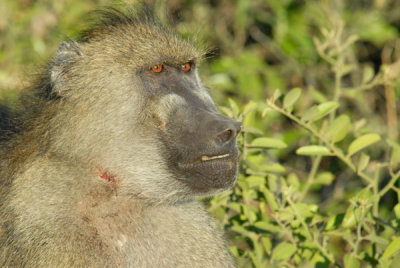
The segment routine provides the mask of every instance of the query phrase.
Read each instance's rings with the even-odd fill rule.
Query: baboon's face
[[[190,196],[216,193],[232,186],[236,180],[238,156],[235,140],[240,130],[240,123],[218,113],[212,100],[199,79],[197,69],[199,54],[191,44],[152,22],[138,23],[133,20],[126,20],[119,24],[114,22],[120,20],[112,18],[113,24],[96,31],[85,43],[62,43],[54,60],[51,71],[53,90],[66,99],[59,114],[60,120],[54,124],[59,131],[54,142],[57,152],[64,150],[69,154],[80,154],[81,158],[88,159],[95,169],[111,174],[118,179],[119,194],[130,194],[154,200],[175,200]]]
[[[195,62],[190,61],[179,64],[158,64],[149,69],[141,70],[140,75],[149,102],[148,109],[155,134],[162,141],[161,152],[168,165],[170,172],[177,175],[176,179],[188,186],[196,193],[210,193],[232,186],[236,180],[238,153],[235,142],[237,135],[240,131],[240,123],[218,113],[212,100],[202,85],[197,73]]]

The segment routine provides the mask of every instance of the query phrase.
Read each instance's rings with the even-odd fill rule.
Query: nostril
[[[228,129],[225,134],[227,137],[231,137],[233,134],[233,130],[229,129]]]
[[[236,137],[237,133],[234,129],[227,129],[223,131],[218,135],[217,136],[217,140],[221,143],[226,143],[230,141]]]
[[[217,145],[222,145],[222,146],[229,143],[234,140],[241,131],[242,123],[234,121],[228,120],[230,121],[220,121],[216,123],[221,124],[220,127],[221,132],[217,132],[216,136],[215,137],[215,141],[219,144]]]

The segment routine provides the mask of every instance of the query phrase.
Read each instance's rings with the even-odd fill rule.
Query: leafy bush
[[[266,101],[259,101],[257,97],[243,106],[230,99],[227,107],[220,108],[227,114],[244,122],[242,138],[239,142],[242,153],[242,163],[237,187],[230,192],[216,197],[210,202],[210,209],[231,233],[231,251],[243,267],[299,267],[313,264],[317,267],[395,267],[400,260],[396,254],[400,252],[399,224],[400,220],[399,188],[400,168],[400,146],[398,140],[397,118],[391,123],[375,125],[374,120],[383,120],[373,111],[368,111],[370,102],[364,100],[379,88],[385,88],[386,102],[396,103],[397,78],[399,73],[399,61],[376,67],[377,71],[368,64],[362,64],[354,50],[364,33],[349,34],[339,16],[329,28],[321,28],[321,33],[313,37],[314,49],[322,61],[317,63],[319,67],[330,71],[330,75],[313,76],[320,81],[322,90],[316,90],[312,84],[294,88],[282,95],[279,89],[272,91]],[[235,58],[220,59],[216,66],[229,62],[230,68],[218,69],[239,82],[233,86],[246,92],[245,97],[259,92],[246,91],[256,84],[252,81],[256,68],[264,69],[264,62],[247,51]],[[387,110],[397,114],[396,104]],[[252,70],[250,74],[245,71],[241,72],[235,68]],[[241,83],[242,76],[248,76],[246,81]]]

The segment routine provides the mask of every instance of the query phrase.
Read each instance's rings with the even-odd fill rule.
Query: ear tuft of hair
[[[61,96],[64,94],[64,88],[58,87],[59,84],[64,84],[58,80],[62,80],[63,78],[62,74],[69,64],[73,62],[76,58],[82,55],[82,53],[77,42],[71,40],[70,42],[62,42],[59,47],[53,60],[50,71],[50,82],[52,86],[52,93]]]

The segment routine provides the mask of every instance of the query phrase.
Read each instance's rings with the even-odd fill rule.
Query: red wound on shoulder
[[[117,178],[116,180],[115,176],[111,175],[106,172],[102,172],[104,173],[100,173],[99,176],[101,178],[107,182],[110,183],[115,183],[117,182]]]

